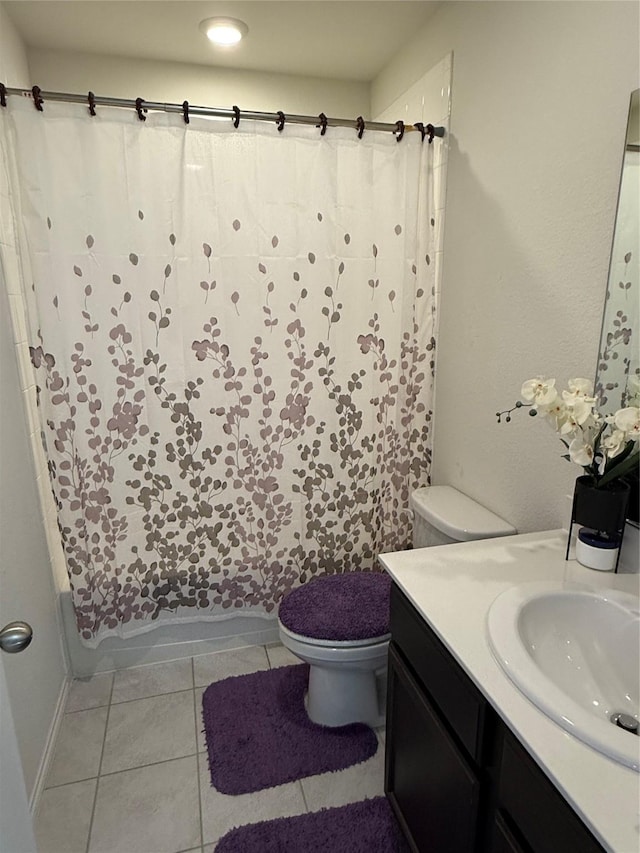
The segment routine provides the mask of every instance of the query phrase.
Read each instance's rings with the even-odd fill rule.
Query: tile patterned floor
[[[323,774],[251,794],[233,797],[219,793],[210,784],[201,712],[202,692],[209,683],[223,678],[300,662],[281,645],[240,649],[98,675],[73,682],[36,819],[36,832],[39,853],[213,853],[218,839],[234,826],[344,804],[383,794],[383,745],[369,761],[336,773]],[[379,740],[384,744],[384,731],[378,731]]]

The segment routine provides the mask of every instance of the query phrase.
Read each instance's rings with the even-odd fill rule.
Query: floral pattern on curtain
[[[392,134],[367,133],[361,142],[351,130],[331,129],[322,139],[316,129],[242,122],[236,131],[232,124],[151,114],[145,123],[123,111],[104,109],[93,119],[79,106],[47,104],[44,116],[14,98],[8,118],[19,196],[31,348],[52,485],[80,635],[91,646],[110,634],[132,634],[156,620],[274,613],[281,598],[292,588],[319,574],[374,569],[379,552],[405,548],[410,542],[409,493],[429,479],[436,318],[432,252],[434,225],[430,188],[430,149],[413,133],[398,144]]]

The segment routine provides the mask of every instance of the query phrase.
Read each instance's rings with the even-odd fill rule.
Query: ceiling
[[[5,0],[4,6],[28,47],[173,61],[346,80],[371,81],[433,13],[440,3],[433,0]],[[249,27],[248,35],[237,48],[215,49],[198,30],[199,21],[218,14],[242,19]]]

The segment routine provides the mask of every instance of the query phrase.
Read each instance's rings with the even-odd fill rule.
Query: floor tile
[[[270,668],[266,652],[264,646],[252,646],[239,649],[198,656],[193,658],[194,666],[195,686],[207,686],[211,683],[227,677],[242,675]]]
[[[271,668],[273,669],[278,667],[303,663],[303,661],[282,645],[277,646],[267,647],[267,653]]]
[[[176,853],[199,847],[201,842],[198,802],[197,762],[194,756],[122,772],[100,778],[89,848],[89,853]]]
[[[92,779],[45,790],[40,799],[37,816],[34,823],[38,853],[86,853],[97,780]]]
[[[67,713],[109,705],[114,673],[101,673],[88,678],[74,679],[71,685],[65,709]]]
[[[57,737],[53,757],[46,780],[46,787],[50,787],[91,778],[97,776],[101,757],[108,708],[104,707],[95,709],[64,714]]]
[[[193,690],[111,705],[101,772],[105,774],[189,755],[195,753],[196,749]]]
[[[375,755],[367,761],[340,771],[327,773],[305,778],[301,780],[307,806],[310,811],[317,811],[323,808],[343,805],[384,794],[384,750],[379,747]]]
[[[201,803],[202,807],[203,837],[205,846],[216,842],[227,832],[234,827],[254,822],[305,813],[306,809],[299,781],[249,794],[234,796],[225,795],[214,789],[211,784],[206,754],[200,754],[198,758],[200,767]]]
[[[202,711],[202,697],[206,688],[198,687],[195,690],[196,731],[197,745],[197,751],[200,752],[206,751],[207,747],[204,731],[204,723]]]
[[[112,703],[116,703],[186,690],[193,688],[191,657],[179,660],[121,670],[115,673]]]

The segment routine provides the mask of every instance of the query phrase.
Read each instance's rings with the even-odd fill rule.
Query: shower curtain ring
[[[239,125],[241,115],[240,110],[238,106],[234,105],[232,109],[234,113],[234,117],[232,120],[235,128],[237,129]]]
[[[401,142],[405,132],[405,125],[403,121],[399,120],[396,123],[394,134],[398,143]]]
[[[0,83],[0,106],[5,107],[7,106],[6,99],[7,90],[5,85],[2,83]]]
[[[281,111],[277,111],[278,118],[276,121],[278,128],[277,128],[279,132],[282,132],[283,130],[286,118],[284,113]]]
[[[425,128],[424,124],[421,122],[415,122],[413,125],[414,128],[421,132],[421,139],[423,143],[425,138],[427,131]]]
[[[366,126],[363,118],[360,114],[356,120],[356,127],[357,131],[358,139],[362,139],[363,134]]]
[[[42,105],[44,102],[41,96],[41,89],[36,84],[32,88],[32,94],[35,108],[42,113],[43,109]]]
[[[87,99],[89,106],[89,112],[91,116],[96,116],[95,103],[95,96],[93,92],[89,90]]]
[[[135,101],[135,108],[138,114],[138,118],[142,121],[146,121],[146,116],[142,113],[147,111],[143,107],[144,99],[138,97]]]
[[[431,124],[427,124],[426,127],[426,131],[428,135],[428,142],[431,144],[433,141],[435,130],[434,126]]]
[[[320,136],[324,136],[326,133],[328,120],[326,115],[322,111],[319,115],[320,124],[315,126],[321,128]]]
[[[189,112],[189,104],[187,100],[184,100],[182,106],[183,112],[183,116],[185,124],[189,124],[190,123]]]

